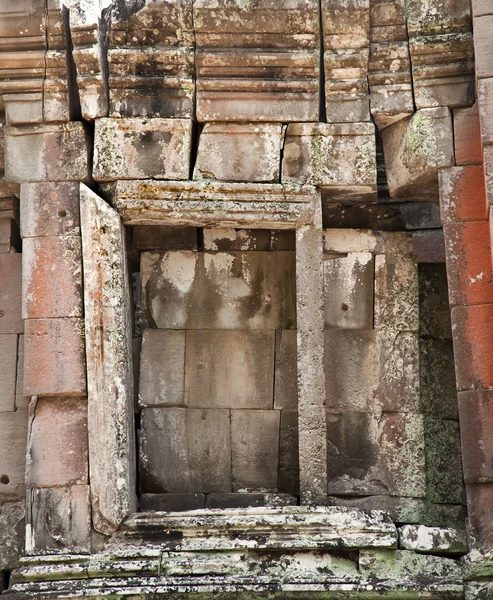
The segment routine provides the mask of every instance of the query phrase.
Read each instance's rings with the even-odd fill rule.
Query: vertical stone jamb
[[[124,518],[136,510],[136,480],[133,402],[132,333],[130,295],[125,251],[124,230],[119,214],[82,183],[80,187],[86,345],[86,356],[88,379],[88,410],[89,456],[93,523],[96,530],[107,535],[113,533]]]
[[[325,395],[324,354],[324,307],[323,284],[323,239],[321,209],[321,200],[318,196],[313,224],[299,227],[296,232],[296,288],[297,322],[298,398],[300,482],[301,503],[306,504],[325,504],[327,496],[327,449]]]

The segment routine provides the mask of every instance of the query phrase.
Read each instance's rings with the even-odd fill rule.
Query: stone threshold
[[[311,507],[289,506],[279,508],[205,509],[176,513],[137,513],[127,519],[99,553],[91,555],[54,555],[25,557],[12,577],[11,587],[5,598],[10,600],[88,598],[135,599],[191,596],[228,598],[282,598],[339,600],[388,598],[407,600],[458,600],[464,598],[464,584],[460,560],[420,554],[406,550],[397,550],[397,529],[385,511],[366,511],[344,507]]]

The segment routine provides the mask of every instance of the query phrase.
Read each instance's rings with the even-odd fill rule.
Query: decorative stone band
[[[262,228],[289,229],[314,223],[320,202],[319,194],[314,186],[307,185],[223,183],[218,182],[164,181],[144,180],[140,181],[120,181],[104,186],[114,206],[120,214],[124,224],[189,226],[248,227]]]
[[[331,507],[285,507],[276,509],[256,508],[238,510],[204,509],[186,513],[141,513],[128,519],[100,553],[92,555],[44,556],[21,559],[21,568],[13,573],[11,590],[6,599],[34,598],[47,599],[76,597],[93,598],[159,598],[170,593],[204,594],[221,593],[221,598],[238,598],[238,592],[243,592],[251,598],[269,593],[269,598],[310,598],[316,593],[344,600],[359,598],[417,598],[458,600],[463,598],[464,586],[460,564],[453,559],[420,554],[407,550],[396,550],[397,534],[394,524],[384,512]]]

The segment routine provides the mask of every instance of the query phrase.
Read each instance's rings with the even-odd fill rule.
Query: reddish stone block
[[[493,390],[473,390],[466,392],[459,392],[459,399],[460,431],[463,462],[464,480],[468,483],[493,482]]]
[[[0,334],[7,333],[23,333],[23,324],[21,312],[21,286],[22,258],[21,254],[0,254]]]
[[[449,290],[449,300],[451,305],[467,305],[493,302],[493,291],[491,255],[490,232],[488,221],[474,221],[476,222],[453,223],[445,224],[443,228],[445,240],[445,245],[447,260],[447,270]]]
[[[440,191],[440,207],[442,224],[449,223],[471,221],[476,221],[487,219],[487,206],[483,165],[471,165],[460,167],[454,167],[440,171],[439,175]]]
[[[480,164],[482,161],[482,147],[481,134],[477,104],[471,107],[453,109],[454,137],[455,159],[456,165]]]
[[[21,233],[23,238],[73,234],[80,235],[79,196],[79,182],[50,182],[48,183],[27,183],[21,185],[20,204],[20,211]]]
[[[493,304],[483,304],[471,306],[459,306],[452,309],[451,316],[454,347],[454,358],[458,391],[493,387]]]
[[[82,317],[82,276],[81,238],[77,236],[49,236],[51,237],[28,238],[24,240],[23,247],[22,276],[23,282],[22,315],[24,319],[31,319],[65,317]]]
[[[26,320],[25,325],[25,351],[24,396],[75,396],[86,395],[85,351],[82,319],[75,318],[65,319],[48,319]]]
[[[85,398],[56,398],[50,397],[32,401],[30,408],[30,420],[26,470],[26,486],[31,487],[52,487],[57,486],[88,483],[88,445],[87,422],[87,402]]]
[[[489,483],[483,483],[481,484],[470,484],[466,485],[466,489],[468,513],[468,521],[469,547],[482,550],[490,550],[493,546],[493,484]]]

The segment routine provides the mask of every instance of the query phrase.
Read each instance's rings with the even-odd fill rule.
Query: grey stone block
[[[16,410],[26,410],[28,407],[28,400],[24,396],[24,335],[20,335],[18,340],[17,357],[17,364],[16,387],[16,393],[15,398]]]
[[[429,527],[422,525],[410,525],[408,524],[398,528],[399,538],[399,547],[405,549],[428,554],[464,554],[468,551],[465,533],[452,528],[438,527]]]
[[[374,268],[373,255],[367,251],[360,253],[350,253],[345,257],[324,260],[325,313],[325,328],[373,329],[373,306]]]
[[[144,512],[151,511],[184,511],[204,508],[205,504],[205,495],[198,493],[170,493],[168,494],[141,494],[140,499],[140,511]]]
[[[185,402],[185,331],[177,330],[162,330],[148,329],[143,332],[139,382],[139,405],[144,406],[183,406]]]
[[[19,411],[2,413],[0,420],[0,501],[8,499],[24,499],[25,495],[26,454],[28,423],[28,411]]]
[[[279,409],[297,409],[298,403],[297,372],[297,330],[285,330],[276,332],[275,368],[274,387],[274,408]]]
[[[141,432],[140,473],[141,491],[145,493],[167,493],[230,492],[231,488],[230,416],[228,410],[212,409],[189,409],[173,407],[169,408],[146,408],[142,410]]]
[[[294,230],[271,230],[271,244],[270,249],[273,251],[295,251],[296,247],[296,238]]]
[[[278,493],[238,493],[222,494],[215,493],[206,495],[206,508],[236,508],[259,507],[276,507],[292,505],[296,505],[297,501],[296,497],[286,494]]]
[[[132,246],[135,251],[139,251],[150,250],[155,251],[160,250],[164,251],[175,250],[197,250],[197,229],[192,227],[170,227],[159,225],[137,225],[133,227]]]
[[[271,248],[271,230],[267,229],[242,229],[208,228],[204,228],[203,233],[204,250],[209,251],[269,251]]]
[[[458,405],[455,374],[453,347],[452,341],[440,339],[422,339],[419,342],[420,399],[421,410],[424,414],[435,417],[454,420],[458,420]]]
[[[3,503],[0,507],[0,530],[2,533],[0,541],[0,570],[5,571],[10,571],[18,566],[20,557],[23,553],[24,548],[25,526],[25,512],[26,506],[24,500],[17,502],[9,502]]]
[[[421,264],[418,271],[419,291],[419,332],[421,336],[441,339],[446,340],[452,340],[450,309],[448,294],[448,290],[447,277],[445,265],[437,264]]]
[[[299,479],[299,446],[298,437],[299,433],[298,424],[298,414],[296,410],[281,410],[280,432],[279,453],[279,471],[278,488],[280,492],[287,493],[295,496],[299,495],[300,490]]]
[[[188,330],[186,336],[185,402],[188,406],[206,408],[273,408],[274,348],[274,331]]]
[[[141,258],[141,275],[143,295],[143,308],[147,322],[153,326],[164,329],[290,329],[295,327],[296,321],[295,298],[296,294],[294,253],[282,252],[205,252],[177,251],[162,253],[142,253]]]
[[[231,445],[232,461],[233,491],[277,491],[278,481],[279,447],[280,411],[268,410],[232,410],[231,415]]]
[[[0,337],[0,413],[15,410],[16,388],[17,354],[18,350],[18,334],[2,334]]]

